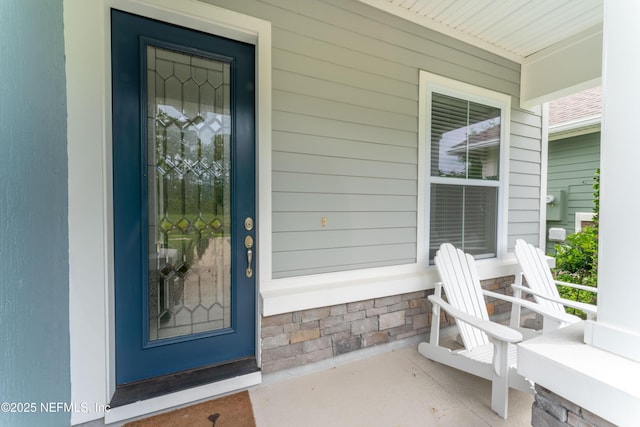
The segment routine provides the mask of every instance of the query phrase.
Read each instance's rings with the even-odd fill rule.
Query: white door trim
[[[67,83],[69,198],[69,267],[71,400],[80,410],[71,413],[71,424],[78,424],[111,415],[106,405],[115,391],[115,376],[113,278],[111,115],[110,9],[114,8],[256,45],[256,113],[258,213],[258,249],[260,256],[259,275],[262,265],[270,265],[269,226],[260,228],[260,223],[271,224],[271,23],[194,0],[64,0],[64,27]],[[175,405],[163,399],[163,403],[148,406],[137,405],[137,409],[127,414],[141,414]],[[259,364],[259,323],[255,342]],[[212,393],[218,394],[226,391],[216,387],[207,389]],[[188,403],[189,392],[179,399],[181,403]],[[258,306],[255,321],[260,319]],[[260,275],[255,282],[259,288]]]

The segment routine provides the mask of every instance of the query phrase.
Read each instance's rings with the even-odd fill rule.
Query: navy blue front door
[[[116,376],[118,385],[192,369],[244,359],[255,355],[255,225],[255,179],[254,46],[114,10],[112,14],[113,193],[115,296]]]

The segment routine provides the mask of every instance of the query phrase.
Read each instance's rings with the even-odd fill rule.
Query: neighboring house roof
[[[549,103],[549,139],[552,140],[589,133],[600,131],[600,126],[602,107],[602,91],[600,86],[558,99]]]
[[[500,125],[492,126],[480,132],[472,134],[469,138],[462,141],[451,148],[446,154],[463,154],[467,149],[472,150],[498,145],[500,141]]]

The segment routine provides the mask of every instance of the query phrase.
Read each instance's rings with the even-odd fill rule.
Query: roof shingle
[[[601,114],[602,108],[602,95],[601,86],[590,89],[553,101],[549,103],[549,126],[561,124],[599,115]]]

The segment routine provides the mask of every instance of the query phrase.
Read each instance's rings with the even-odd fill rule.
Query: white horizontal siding
[[[539,193],[540,189],[538,186],[534,187],[530,186],[526,186],[510,185],[509,187],[510,195],[510,199],[523,199],[539,201],[540,194]]]
[[[274,234],[273,244],[280,248],[282,252],[320,249],[343,248],[383,245],[400,244],[415,241],[415,229],[410,227],[405,228],[384,228],[378,229],[373,234],[370,229],[353,229],[349,230],[343,229],[327,231],[320,231],[282,232]]]
[[[278,131],[298,133],[335,138],[360,141],[383,144],[396,145],[407,147],[413,147],[417,144],[415,140],[416,136],[415,132],[411,132],[359,123],[340,121],[314,116],[286,112],[275,110],[273,114],[273,129]]]
[[[347,140],[319,135],[312,135],[295,133],[284,131],[273,131],[273,150],[278,151],[295,153],[325,155],[330,152],[332,156],[369,160],[386,161],[416,165],[417,160],[417,147],[404,147],[353,140]]]
[[[537,198],[533,198],[511,197],[510,200],[510,212],[517,211],[535,211],[539,209],[539,201]]]
[[[408,227],[415,228],[416,222],[416,217],[415,212],[362,212],[339,212],[329,213],[319,212],[315,213],[305,212],[275,212],[273,215],[273,229],[274,233],[295,231],[307,231],[314,230],[319,231],[323,230],[368,229],[374,232],[376,229],[393,228],[397,228],[404,223]],[[326,227],[322,226],[322,218],[326,218]],[[274,252],[277,252],[279,248],[274,247]],[[415,242],[415,236],[410,240]]]
[[[361,105],[339,101],[337,96],[330,100],[319,97],[321,95],[327,95],[321,89],[315,88],[316,96],[306,96],[300,93],[280,91],[273,91],[273,108],[279,111],[294,113],[342,121],[365,124],[376,127],[380,127],[412,132],[416,127],[417,118],[415,114],[396,113],[378,108],[374,108],[373,102],[365,102]],[[378,107],[382,107],[389,101],[382,99]],[[415,102],[411,101],[411,110],[415,109]],[[348,99],[348,94],[341,93]]]
[[[535,113],[518,109],[513,109],[512,114],[510,155],[509,200],[508,235],[508,249],[512,250],[517,239],[521,238],[527,241],[537,241],[540,228],[541,154],[541,123],[542,119],[539,112]]]
[[[415,84],[410,77],[410,68],[406,67],[407,79],[401,79],[392,72],[387,60],[368,57],[371,64],[367,65],[352,59],[348,62],[345,54],[344,60],[337,61],[331,53],[336,51],[336,46],[328,45],[316,46],[312,56],[308,56],[307,44],[315,42],[307,38],[284,31],[276,29],[275,32],[282,31],[282,37],[286,42],[283,47],[273,49],[273,60],[279,64],[279,69],[324,80],[329,75],[339,75],[335,82],[356,88],[367,89],[374,87],[381,93],[394,94],[398,97],[417,102],[417,94],[415,90]],[[389,68],[389,72],[381,72],[380,67]],[[366,72],[366,80],[363,80],[363,72]],[[326,50],[326,55],[318,55]],[[297,39],[300,46],[294,45]]]
[[[404,114],[410,117],[415,116],[417,109],[417,101],[382,92],[363,89],[339,82],[323,80],[314,76],[303,75],[285,70],[275,69],[273,75],[273,90],[287,91],[315,98],[326,99],[345,104],[340,108],[346,108],[351,105],[379,110],[379,112],[390,112],[396,114]],[[279,94],[274,94],[274,101],[278,101]],[[323,111],[322,115],[329,114],[331,110]],[[368,79],[368,75],[362,75],[360,79]]]
[[[512,126],[511,130],[512,134],[517,135],[520,137],[530,138],[534,140],[539,141],[541,137],[541,128],[525,123],[518,122],[512,119]]]
[[[273,109],[272,168],[273,278],[409,263],[416,262],[417,199],[418,99],[419,69],[513,96],[513,105],[518,105],[520,69],[517,64],[352,0],[206,0],[211,3],[272,22]],[[515,215],[509,215],[509,244],[517,238],[528,235],[537,223],[540,168],[540,114],[522,110],[512,109],[509,204]]]
[[[417,51],[429,51],[434,56],[451,60],[454,64],[464,64],[470,62],[469,57],[476,54],[465,43],[425,29],[422,27],[413,25],[402,19],[358,3],[340,0],[326,0],[326,2],[334,5],[339,8],[353,13],[345,16],[340,23],[348,28],[355,19],[362,19],[364,24],[368,24],[368,34],[381,39],[386,39],[389,32],[393,29],[401,29],[401,37],[389,38],[391,43],[395,43],[396,39],[400,41],[402,46]],[[509,80],[518,70],[517,65],[502,58],[483,52],[482,56],[476,56],[475,61],[479,64],[478,69],[482,70],[485,63],[499,63],[502,67],[501,71],[497,76]],[[307,3],[313,3],[313,0],[306,0]]]
[[[511,160],[517,161],[530,162],[534,161],[538,164],[540,164],[540,151],[534,149],[528,148],[522,148],[516,145],[511,144],[510,156]],[[516,136],[512,136],[512,141],[520,139]]]
[[[326,273],[345,272],[353,270],[395,266],[398,265],[409,264],[415,261],[415,255],[410,258],[404,259],[392,259],[384,261],[373,261],[361,263],[356,262],[352,263],[345,263],[340,258],[335,261],[335,265],[331,265],[326,267],[311,267],[305,266],[303,269],[303,263],[296,263],[296,266],[300,269],[285,270],[274,272],[273,277],[275,279],[287,278],[299,276],[305,276]],[[378,249],[384,252],[387,248],[382,247]],[[324,254],[319,253],[316,255],[321,256]],[[290,265],[294,265],[294,263],[289,263]]]
[[[404,244],[394,244],[375,246],[362,246],[355,249],[351,247],[343,248],[317,249],[307,251],[273,252],[274,264],[289,266],[273,274],[277,277],[287,277],[303,273],[308,274],[308,270],[343,271],[359,268],[363,264],[374,266],[409,262],[416,257],[416,248],[415,243],[406,243]]]
[[[536,163],[512,159],[509,166],[510,170],[529,175],[539,176],[541,171],[541,165],[538,163]]]
[[[325,156],[274,151],[272,157],[272,163],[273,171],[291,172],[298,173],[332,175],[342,175],[362,177],[388,178],[415,181],[417,177],[417,168],[412,165],[408,165],[404,163],[354,159],[350,158],[335,157],[329,153]]]
[[[273,172],[273,192],[293,192],[351,194],[357,195],[362,194],[411,195],[416,196],[416,182],[408,180],[360,177],[298,173]],[[274,211],[278,210],[278,206],[274,206]]]
[[[281,212],[344,212],[351,211],[374,212],[381,211],[392,212],[396,211],[415,212],[417,208],[417,201],[415,195],[377,195],[355,194],[309,193],[277,192],[273,194],[273,203]]]

